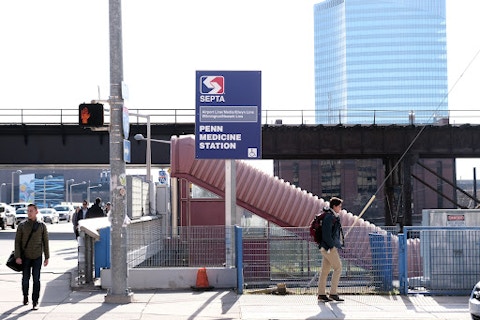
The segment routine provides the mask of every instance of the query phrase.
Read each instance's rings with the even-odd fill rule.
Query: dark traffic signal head
[[[94,103],[86,104],[88,103],[83,103],[79,105],[79,125],[84,126],[103,126],[104,122],[104,115],[103,104],[98,103]]]

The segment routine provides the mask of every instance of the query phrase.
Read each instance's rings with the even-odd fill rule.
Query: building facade
[[[448,93],[445,0],[327,0],[314,5],[315,106],[316,110],[316,121],[320,124],[355,124],[364,123],[364,118],[379,124],[433,123],[448,120]]]

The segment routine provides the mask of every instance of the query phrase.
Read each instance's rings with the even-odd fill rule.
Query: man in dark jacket
[[[50,255],[49,250],[49,239],[47,227],[43,222],[37,220],[37,216],[38,210],[36,204],[29,204],[27,208],[28,219],[19,224],[15,238],[15,256],[17,264],[23,264],[22,289],[24,299],[22,304],[29,305],[28,297],[30,276],[33,275],[32,305],[34,310],[38,309],[38,305],[40,290],[40,274],[42,263],[42,253],[45,257],[44,266],[48,265]]]
[[[72,217],[73,228],[75,235],[76,240],[78,238],[80,234],[79,235],[78,225],[80,220],[85,219],[88,211],[88,204],[87,200],[83,200],[82,207],[78,208],[77,209],[75,213],[73,219]]]
[[[343,200],[336,197],[330,198],[328,213],[323,219],[322,228],[322,241],[320,245],[320,250],[322,257],[322,265],[318,283],[318,300],[326,302],[335,300],[336,301],[345,301],[337,295],[337,290],[342,270],[342,263],[338,251],[342,246],[341,234],[343,235],[340,219],[340,213],[342,209],[342,204]],[[333,267],[333,272],[331,282],[330,295],[326,296],[326,283],[328,275]]]
[[[86,217],[87,219],[92,218],[105,217],[104,211],[103,210],[100,206],[102,200],[100,199],[102,198],[97,197],[95,200],[95,204],[94,204],[88,209]]]

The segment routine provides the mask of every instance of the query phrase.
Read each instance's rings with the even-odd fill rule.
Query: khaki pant
[[[329,254],[325,249],[320,250],[322,257],[322,262],[321,273],[319,277],[318,286],[318,295],[326,295],[326,283],[328,275],[330,272],[331,268],[333,268],[333,272],[331,282],[330,294],[335,295],[337,294],[337,290],[342,270],[342,263],[337,248],[331,248]]]

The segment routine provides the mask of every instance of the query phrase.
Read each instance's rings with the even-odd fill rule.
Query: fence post
[[[242,228],[238,226],[235,226],[235,264],[237,272],[237,293],[239,294],[243,294],[243,250],[242,252],[243,243]]]
[[[402,233],[398,235],[398,239],[399,243],[398,250],[399,278],[400,294],[404,295],[408,295],[408,281],[407,258],[407,253],[406,234]]]
[[[89,284],[93,283],[93,249],[94,243],[93,238],[86,234],[85,235],[85,281],[88,285]]]

